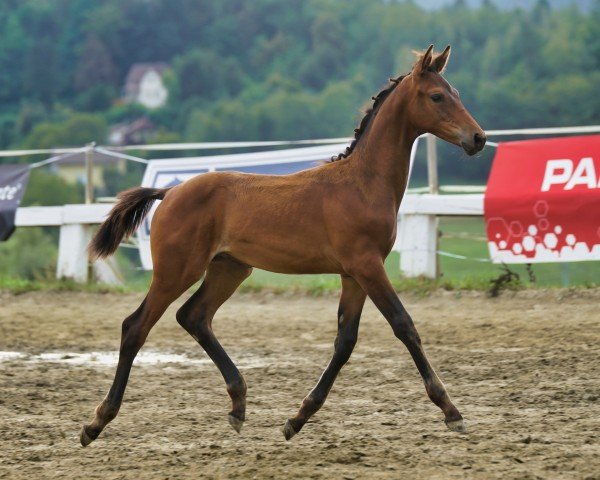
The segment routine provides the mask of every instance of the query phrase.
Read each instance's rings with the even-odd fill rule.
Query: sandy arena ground
[[[174,322],[175,304],[153,330],[133,371],[120,414],[93,444],[84,449],[77,438],[81,424],[87,422],[112,381],[122,319],[139,305],[141,294],[30,293],[16,296],[0,292],[0,405],[0,478],[21,479],[63,478],[67,479],[310,478],[337,479],[559,478],[600,479],[600,290],[507,293],[495,300],[478,293],[439,292],[428,298],[403,297],[418,327],[431,360],[469,424],[467,436],[448,431],[437,408],[428,401],[419,376],[404,346],[394,338],[388,325],[370,302],[365,308],[357,349],[338,379],[324,407],[293,441],[286,442],[280,430],[286,419],[294,414],[330,358],[336,325],[337,297],[237,295],[222,308],[215,319],[215,331],[249,383],[247,419],[240,436],[227,424],[229,402],[221,376],[198,345]]]

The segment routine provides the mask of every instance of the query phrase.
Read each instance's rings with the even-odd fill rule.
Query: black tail
[[[135,232],[149,211],[152,205],[155,200],[163,199],[168,189],[136,187],[122,192],[117,196],[118,201],[109,214],[108,218],[103,223],[90,243],[88,247],[88,252],[92,258],[104,258],[114,253],[125,236],[127,238]]]

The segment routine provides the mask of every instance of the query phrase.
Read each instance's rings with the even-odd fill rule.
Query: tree
[[[92,141],[101,142],[105,140],[107,129],[106,123],[101,116],[90,114],[78,113],[70,116],[67,120],[60,122],[44,122],[36,125],[31,132],[26,138],[24,143],[29,147],[34,148],[50,148],[62,146],[82,146]]]
[[[32,5],[29,18],[29,29],[27,33],[36,39],[25,52],[25,59],[23,85],[26,95],[30,98],[38,99],[46,105],[51,107],[57,96],[59,88],[59,72],[57,66],[56,38],[59,34],[59,27],[50,5],[43,3]]]
[[[83,92],[99,85],[113,87],[117,87],[117,70],[111,55],[104,43],[103,43],[96,35],[90,34],[87,38],[82,49],[76,68],[74,82],[75,89],[79,92]]]
[[[211,50],[204,50],[196,49],[176,58],[173,63],[174,70],[178,80],[180,99],[185,99],[195,96],[210,100],[235,93],[242,86],[243,73],[237,61],[233,58],[223,58]]]
[[[315,19],[315,21],[311,27],[312,53],[300,68],[300,78],[310,87],[314,89],[319,89],[323,87],[333,78],[338,78],[343,72],[346,65],[347,55],[346,45],[343,38],[344,29],[338,17],[330,14],[323,14]]]

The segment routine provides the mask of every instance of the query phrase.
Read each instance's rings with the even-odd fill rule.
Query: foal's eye
[[[443,99],[443,95],[440,93],[434,93],[436,94],[432,94],[430,97],[433,102],[438,103],[442,101]]]

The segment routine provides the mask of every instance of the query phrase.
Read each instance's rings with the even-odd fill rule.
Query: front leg
[[[461,415],[452,402],[443,384],[429,362],[422,346],[420,337],[410,316],[400,301],[390,282],[384,269],[383,260],[379,257],[371,257],[368,261],[364,261],[349,270],[358,283],[371,299],[389,323],[396,337],[402,341],[409,351],[423,379],[427,394],[432,401],[441,409],[445,416],[445,423],[451,430],[463,433],[466,432],[466,426]]]
[[[356,343],[360,318],[366,295],[354,279],[348,276],[342,276],[342,291],[338,313],[338,332],[335,340],[333,357],[314,388],[303,401],[299,411],[295,417],[288,419],[283,430],[286,440],[290,440],[321,407],[324,403],[331,388],[340,370],[348,360]]]

